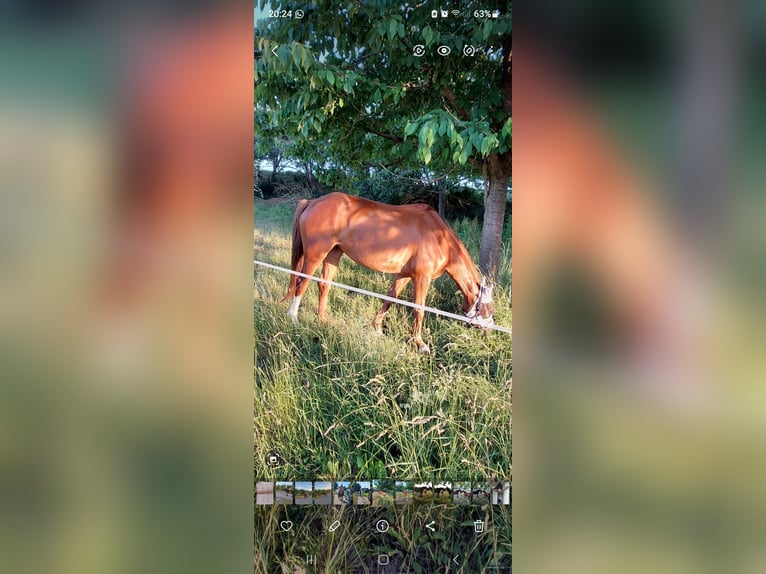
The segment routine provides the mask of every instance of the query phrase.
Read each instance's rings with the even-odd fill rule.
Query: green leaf
[[[454,147],[456,142],[457,142],[458,133],[453,123],[449,121],[449,131],[450,145]]]
[[[419,133],[419,141],[421,145],[425,145],[425,143],[427,135],[428,124],[427,122],[422,125],[420,130]]]
[[[422,31],[422,35],[425,41],[425,44],[429,46],[432,44],[433,36],[434,38],[434,33],[432,29],[428,26],[426,26]]]
[[[283,45],[276,49],[276,53],[281,63],[286,64],[290,62],[291,53],[288,47]]]
[[[484,135],[481,132],[475,131],[470,135],[470,141],[472,145],[475,149],[480,149]]]
[[[328,83],[331,87],[334,87],[335,83],[335,76],[332,71],[328,70],[325,73],[325,77]]]
[[[467,161],[473,150],[472,145],[470,141],[467,141],[461,152],[458,160],[461,165],[465,165]]]
[[[501,132],[503,136],[511,136],[512,132],[512,117],[509,117],[505,123],[503,127]]]
[[[482,28],[482,34],[483,38],[485,41],[488,39],[492,32],[493,28],[493,24],[492,20],[485,20],[485,21]]]

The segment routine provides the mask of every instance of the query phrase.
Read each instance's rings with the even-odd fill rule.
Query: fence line
[[[421,310],[441,316],[447,317],[467,323],[472,323],[473,320],[465,316],[452,313],[431,307],[417,304],[407,301],[383,295],[363,289],[327,280],[311,275],[309,275],[279,266],[257,260],[254,260],[254,264],[267,268],[288,273],[331,286],[373,297],[394,303]],[[512,329],[498,325],[481,327],[491,329],[509,334],[512,334]]]

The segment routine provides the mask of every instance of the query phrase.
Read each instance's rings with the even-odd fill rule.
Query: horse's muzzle
[[[492,316],[485,318],[478,316],[469,323],[472,327],[480,329],[485,332],[489,330],[490,327],[494,325],[494,320]]]

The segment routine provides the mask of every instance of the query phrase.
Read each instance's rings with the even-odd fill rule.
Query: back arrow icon
[[[276,57],[277,56],[275,52],[275,50],[280,46],[277,44],[275,44],[271,51],[272,55]]]
[[[430,523],[426,524],[426,528],[432,531],[435,531],[435,529],[433,526],[435,523],[435,521],[431,521]]]
[[[459,565],[459,563],[457,559],[459,556],[459,554],[453,557],[453,562],[457,565]]]

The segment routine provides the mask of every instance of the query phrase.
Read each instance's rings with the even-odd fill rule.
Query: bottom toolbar
[[[503,504],[478,506],[449,504],[361,505],[344,503],[339,505],[264,504],[255,506],[255,539],[256,573],[285,572],[351,574],[363,573],[390,574],[405,572],[510,573],[512,555],[511,506]]]

